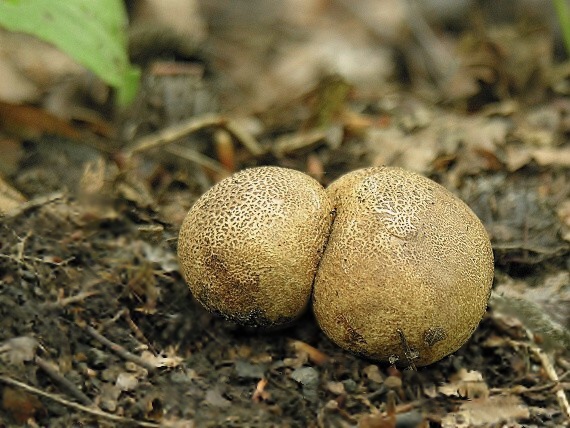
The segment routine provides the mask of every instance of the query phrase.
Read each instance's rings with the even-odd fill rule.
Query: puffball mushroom
[[[241,325],[259,327],[277,327],[292,322],[304,312],[312,295],[313,310],[318,323],[328,337],[344,349],[379,361],[413,363],[420,366],[430,364],[457,350],[472,334],[485,312],[493,279],[493,254],[486,231],[477,217],[461,200],[432,180],[399,168],[384,167],[363,169],[344,175],[324,190],[317,181],[297,171],[276,167],[260,167],[242,171],[220,182],[203,195],[189,211],[180,230],[178,252],[183,274],[195,298],[209,310]]]
[[[411,361],[419,366],[428,365],[455,351],[468,340],[485,313],[493,278],[493,255],[489,239],[482,224],[468,206],[439,184],[422,176],[399,168],[379,167],[358,170],[343,176],[329,186],[327,192],[336,210],[336,215],[324,254],[320,263],[313,290],[313,308],[318,324],[330,339],[344,349],[379,361],[407,363]]]
[[[291,322],[301,315],[309,303],[315,274],[329,231],[332,207],[324,188],[314,179],[298,171],[277,167],[259,167],[242,171],[221,181],[204,194],[189,211],[181,227],[178,244],[178,253],[183,275],[195,298],[209,310],[241,325],[257,327],[277,327]]]

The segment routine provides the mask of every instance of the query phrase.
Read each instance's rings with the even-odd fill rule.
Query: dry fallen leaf
[[[118,388],[122,391],[130,391],[136,388],[138,384],[138,380],[136,376],[131,373],[123,372],[118,375],[115,385]]]
[[[43,41],[36,37],[24,33],[1,30],[0,35],[0,79],[0,99],[18,104],[32,102],[38,102],[43,94],[52,90],[63,80],[78,76],[83,76],[87,74],[86,70],[67,55],[51,44]]]
[[[37,347],[39,345],[36,339],[26,336],[20,336],[22,337],[11,338],[0,344],[0,359],[7,361],[11,364],[22,364],[23,362],[30,361],[35,357]]]
[[[142,359],[154,366],[158,368],[165,367],[169,368],[173,368],[179,366],[184,359],[176,355],[166,356],[156,356],[152,354],[152,353],[148,351],[144,351],[141,356]]]
[[[534,287],[530,287],[523,281],[517,281],[507,277],[500,281],[496,286],[491,296],[490,305],[497,314],[515,317],[527,328],[542,338],[541,347],[548,349],[568,349],[570,345],[570,330],[568,326],[570,319],[570,274],[566,272],[562,272],[545,277],[542,283]]]
[[[496,396],[464,402],[457,412],[450,413],[443,418],[441,422],[442,428],[479,427],[512,422],[529,418],[530,414],[526,405],[521,402],[520,398],[510,395],[505,396]]]
[[[566,199],[565,201],[560,204],[557,210],[557,214],[562,224],[561,234],[564,240],[570,242],[570,199]]]
[[[489,396],[489,392],[487,384],[484,381],[480,372],[476,371],[469,371],[463,368],[459,372],[451,378],[451,382],[443,385],[438,388],[439,392],[447,396],[457,396],[469,398],[469,399]]]
[[[83,135],[68,122],[44,110],[32,106],[11,104],[0,101],[0,127],[12,135],[23,138],[35,138],[44,135],[55,135],[68,138],[74,140],[79,140]]]
[[[195,428],[196,426],[195,422],[191,420],[187,419],[179,419],[173,416],[165,418],[160,421],[160,428]]]
[[[0,159],[3,159],[0,163],[0,175],[7,176],[11,176],[16,173],[20,167],[20,163],[26,154],[23,142],[16,138],[10,138],[0,134]]]
[[[118,400],[121,393],[121,389],[117,386],[110,383],[105,382],[99,387],[100,395],[96,398],[102,408],[108,411],[113,412],[117,410],[118,404]]]
[[[539,166],[545,166],[566,167],[570,166],[570,149],[562,147],[563,148],[553,148],[549,147],[539,148],[528,148],[528,146],[520,147],[508,146],[506,149],[506,164],[509,171],[513,172],[528,164],[534,160]]]
[[[383,377],[378,366],[376,365],[368,365],[370,366],[366,366],[363,370],[363,374],[369,379],[374,382],[378,383],[382,383],[383,381]]]
[[[4,214],[17,208],[25,202],[26,202],[26,198],[19,192],[3,180],[0,175],[0,214]]]
[[[7,413],[19,424],[25,424],[29,419],[34,417],[39,412],[44,410],[44,407],[38,398],[21,390],[5,387],[2,393],[2,408]]]
[[[341,382],[330,381],[326,383],[326,389],[330,392],[335,395],[341,395],[346,393],[345,388],[343,383]]]
[[[227,400],[217,389],[211,389],[207,391],[205,399],[205,403],[211,406],[221,408],[229,407],[231,405],[231,401]]]

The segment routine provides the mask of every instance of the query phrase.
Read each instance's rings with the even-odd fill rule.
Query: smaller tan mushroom
[[[221,181],[204,194],[189,211],[180,230],[178,245],[178,255],[184,277],[196,299],[209,310],[241,325],[256,327],[277,327],[291,322],[301,315],[309,303],[315,274],[330,229],[332,207],[324,188],[314,179],[298,171],[276,167],[259,167],[242,171]]]
[[[442,186],[422,176],[398,168],[381,167],[359,170],[342,176],[327,189],[336,210],[336,215],[328,242],[316,276],[313,298],[314,313],[321,328],[336,343],[343,348],[372,359],[388,362],[413,363],[420,366],[430,364],[457,350],[472,334],[485,312],[493,279],[493,254],[485,229],[474,213],[460,200]]]

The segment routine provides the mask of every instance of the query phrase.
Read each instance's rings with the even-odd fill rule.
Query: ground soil
[[[492,239],[496,265],[495,288],[514,290],[527,298],[521,309],[492,305],[470,340],[457,352],[432,365],[415,370],[411,363],[392,367],[363,359],[338,348],[319,330],[310,312],[287,329],[269,332],[244,329],[208,313],[192,297],[178,269],[176,254],[177,233],[184,215],[196,199],[224,173],[189,161],[158,148],[129,156],[136,141],[79,141],[57,136],[21,139],[22,154],[6,177],[28,199],[0,219],[0,427],[44,426],[305,427],[567,426],[569,420],[561,396],[570,392],[569,312],[570,224],[569,100],[545,84],[536,103],[514,96],[504,96],[498,89],[489,97],[489,85],[481,83],[480,91],[466,99],[442,101],[403,83],[366,98],[355,88],[329,111],[310,100],[326,92],[320,85],[310,95],[296,94],[301,113],[287,101],[275,112],[268,109],[256,116],[264,129],[256,134],[264,153],[254,155],[234,129],[231,159],[237,169],[258,165],[280,165],[309,172],[325,185],[347,171],[373,164],[400,165],[420,172],[439,182],[466,201],[483,221]],[[212,144],[218,138],[213,131],[226,128],[223,120],[189,136],[183,143],[223,163]],[[298,136],[306,142],[283,151],[272,150],[282,136]],[[533,309],[546,317],[542,330],[525,319]],[[309,130],[327,129],[325,137],[306,137]],[[129,119],[119,118],[113,125],[122,128]],[[326,80],[325,89],[338,87]]]

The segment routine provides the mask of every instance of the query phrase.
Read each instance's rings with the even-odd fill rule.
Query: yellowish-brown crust
[[[203,195],[190,210],[184,221],[179,234],[178,253],[183,274],[194,296],[208,309],[240,324],[250,326],[273,327],[292,321],[304,311],[309,301],[315,274],[330,227],[332,206],[326,192],[316,180],[297,171],[276,167],[259,167],[242,171],[220,182]]]
[[[412,352],[419,356],[413,363],[426,366],[457,350],[472,334],[485,312],[493,278],[493,257],[489,239],[481,222],[463,202],[437,183],[414,173],[397,168],[379,167],[359,170],[341,177],[327,189],[336,210],[336,216],[316,278],[313,297],[313,309],[319,325],[330,338],[341,347],[377,360],[388,361],[396,358],[405,363],[406,355],[398,329],[403,333]]]

